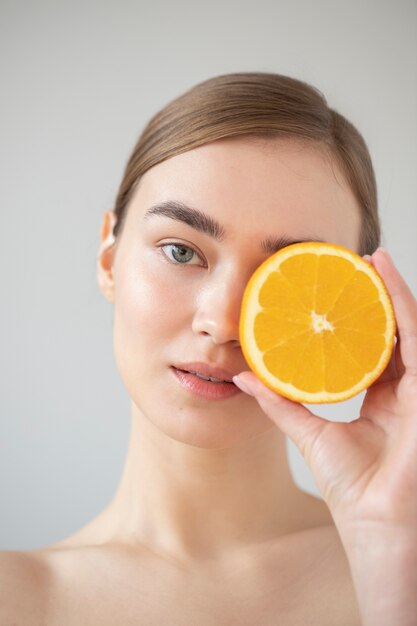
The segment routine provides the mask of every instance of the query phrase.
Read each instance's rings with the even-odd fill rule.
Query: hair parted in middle
[[[261,72],[227,74],[212,78],[198,84],[169,103],[150,120],[137,141],[127,165],[117,195],[114,210],[117,220],[113,233],[116,240],[121,236],[129,203],[140,180],[145,172],[162,161],[181,153],[220,139],[242,136],[265,138],[295,138],[309,142],[314,142],[328,151],[339,167],[358,202],[361,214],[360,254],[372,254],[379,245],[380,233],[375,175],[367,146],[361,134],[345,117],[329,107],[320,91],[300,80],[278,74]]]

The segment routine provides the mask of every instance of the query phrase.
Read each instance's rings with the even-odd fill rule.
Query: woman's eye
[[[187,246],[180,244],[166,244],[161,247],[168,258],[178,264],[188,265],[190,264],[194,264],[189,262],[194,258],[201,260],[195,251],[191,248]]]

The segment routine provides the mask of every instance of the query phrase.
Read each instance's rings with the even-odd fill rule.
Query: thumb
[[[257,378],[253,372],[247,371],[233,377],[233,381],[241,390],[255,398],[264,412],[294,443],[300,451],[308,464],[311,458],[311,451],[316,441],[328,422],[323,418],[317,416],[301,404],[280,395],[267,387]]]

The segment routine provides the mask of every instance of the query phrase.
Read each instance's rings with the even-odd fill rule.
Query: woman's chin
[[[146,412],[148,418],[156,429],[169,438],[190,446],[207,449],[219,449],[239,446],[266,431],[277,427],[263,414],[250,415],[246,416],[241,413],[209,411],[200,408],[183,406],[174,411],[170,411],[168,416],[163,419],[159,416],[153,416]]]

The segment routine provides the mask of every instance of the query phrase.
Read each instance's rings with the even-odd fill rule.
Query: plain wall
[[[416,244],[417,156],[417,3],[413,0],[354,0],[228,1],[80,1],[2,0],[0,5],[1,139],[0,149],[1,265],[0,524],[0,547],[6,549],[34,548],[56,541],[77,530],[108,504],[117,486],[123,465],[130,427],[130,402],[114,364],[112,342],[112,308],[99,293],[95,273],[102,212],[112,207],[127,157],[146,121],[164,104],[199,81],[220,74],[239,71],[270,71],[292,75],[312,83],[324,92],[331,106],[345,114],[364,134],[373,157],[378,182],[384,241],[415,293],[417,260]],[[290,444],[289,451],[295,478],[303,489],[318,494],[315,484],[297,450]],[[357,417],[360,396],[348,402],[320,408],[317,412],[333,419],[348,420]]]

